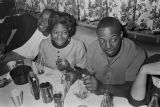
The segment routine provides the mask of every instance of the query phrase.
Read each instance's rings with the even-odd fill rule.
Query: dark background
[[[5,16],[12,15],[16,13],[16,10],[14,0],[0,0],[0,19],[4,18]]]

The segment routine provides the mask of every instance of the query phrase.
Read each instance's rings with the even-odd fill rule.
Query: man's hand
[[[83,77],[84,81],[84,83],[89,91],[96,91],[98,84],[98,83],[95,77],[90,75]]]
[[[74,66],[75,71],[76,69],[76,74],[78,79],[82,79],[82,75],[92,75],[87,69],[76,66]],[[93,75],[94,75],[94,74],[93,73]]]

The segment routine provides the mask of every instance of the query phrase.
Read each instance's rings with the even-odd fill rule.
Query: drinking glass
[[[44,103],[48,103],[52,102],[53,98],[53,92],[52,85],[48,82],[44,82],[46,83],[41,83],[40,86],[41,93],[42,99]]]
[[[62,93],[56,93],[53,95],[54,101],[54,103],[55,107],[63,107],[64,102]]]
[[[44,74],[44,61],[43,57],[39,54],[38,53],[38,58],[36,62],[36,66],[38,71],[38,74],[41,74],[39,75]]]
[[[63,99],[64,99],[69,90],[69,89],[71,85],[70,75],[68,73],[64,73],[61,78],[61,83],[63,86]]]
[[[113,97],[110,93],[110,92],[106,90],[106,92],[104,93],[102,101],[100,107],[113,107]]]

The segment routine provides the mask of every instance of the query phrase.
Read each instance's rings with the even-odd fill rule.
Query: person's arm
[[[95,91],[94,89],[94,93],[97,95],[103,95],[106,91],[107,90],[105,84],[104,84],[96,79],[97,81],[97,87]]]
[[[1,32],[0,38],[0,42],[6,45],[6,44],[8,40],[11,35],[13,29],[16,29],[18,25],[17,21],[19,20],[18,16],[10,16],[9,18],[8,16],[0,26],[1,29],[0,34]]]
[[[129,81],[134,81],[136,79],[137,75],[137,73],[138,73],[146,58],[146,53],[142,50],[140,50],[137,54],[137,56],[136,54],[133,60],[132,59],[125,73],[125,77],[126,79],[124,80]]]
[[[105,84],[100,81],[95,78],[97,77],[91,76],[87,76],[85,77],[84,78],[84,83],[89,91],[90,91],[96,94],[97,95],[103,95],[107,91],[113,95],[116,96],[123,97],[127,97],[130,92],[130,89],[133,83],[134,82],[126,81],[125,83],[121,84],[113,85],[109,84]]]
[[[130,78],[134,77],[133,80],[135,80],[131,89],[131,95],[133,98],[134,99],[138,101],[140,101],[144,99],[146,94],[146,90],[147,78],[147,73],[146,75],[144,71],[143,68],[144,70],[143,66],[141,69],[142,63],[143,65],[145,58],[146,60],[146,56],[145,52],[140,52],[135,58],[128,70],[128,72],[131,72],[129,73],[128,73]],[[139,70],[139,74],[138,72]]]
[[[84,44],[81,42],[80,41],[77,47],[76,58],[76,66],[78,66],[84,68],[84,67],[86,60],[86,50]]]
[[[10,61],[14,61],[27,59],[23,56],[22,56],[19,54],[15,52],[10,52],[6,54],[5,55],[2,61],[5,63],[9,62]]]
[[[143,100],[145,98],[146,92],[147,76],[148,75],[160,75],[160,62],[154,62],[156,63],[147,64],[143,66],[140,70],[134,83],[133,84],[131,91],[131,96],[136,100]]]
[[[0,24],[0,54],[3,54],[5,51],[6,45],[7,47],[7,42],[11,35],[13,28],[12,29],[13,25],[12,22],[13,24],[13,19],[10,17],[9,17],[5,19],[3,23]]]
[[[4,57],[3,61],[6,62],[14,60],[16,61],[17,60],[21,60],[28,59],[33,60],[36,56],[38,53],[39,44],[39,40],[38,38],[36,42],[36,40],[32,40],[32,42],[29,42],[32,43],[33,42],[33,44],[29,44],[29,43],[27,45],[27,43],[24,45],[16,49],[15,49],[12,51],[5,54],[5,59]],[[41,35],[36,34],[36,38],[37,37]]]
[[[147,73],[146,75],[145,70],[146,72],[145,67],[142,67],[139,73],[138,74],[136,79],[134,83],[133,84],[132,88],[131,89],[131,95],[135,100],[139,101],[144,99],[146,94],[146,90],[147,78]]]

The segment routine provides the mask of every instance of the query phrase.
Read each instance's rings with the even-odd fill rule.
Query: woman
[[[63,71],[66,69],[66,65],[64,68],[63,63],[64,60],[67,64],[67,69],[69,66],[72,67],[76,65],[83,68],[84,64],[86,60],[86,51],[83,43],[80,41],[73,38],[72,37],[74,34],[76,27],[76,21],[74,17],[66,13],[57,13],[57,15],[51,15],[51,17],[49,19],[49,26],[48,30],[51,36],[50,38],[46,39],[41,41],[39,49],[40,56],[42,56],[43,60],[45,65],[53,69],[60,69],[58,70]]]

